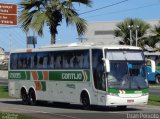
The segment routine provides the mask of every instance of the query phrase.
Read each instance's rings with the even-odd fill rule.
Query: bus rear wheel
[[[21,91],[22,104],[27,105],[29,101],[28,100],[28,96],[26,91],[24,90]]]
[[[36,105],[36,101],[37,103],[36,98],[35,91],[34,90],[30,90],[28,96],[29,94],[29,104],[32,105]]]
[[[155,80],[156,84],[160,84],[160,75],[157,75],[155,78]]]

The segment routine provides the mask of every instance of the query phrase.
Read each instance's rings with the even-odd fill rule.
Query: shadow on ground
[[[41,102],[38,102],[36,106],[43,107],[49,107],[53,108],[51,107],[55,108],[68,109],[84,110],[82,106],[80,105],[70,104],[66,103],[52,102],[45,102],[39,101]],[[102,111],[100,112],[107,111],[137,111],[141,109],[131,108],[131,107],[124,109],[118,109],[117,107],[113,107],[99,106],[91,106],[91,108],[86,110],[90,111],[88,110],[93,111]],[[22,105],[21,101],[1,101],[2,103],[11,104],[18,105]]]

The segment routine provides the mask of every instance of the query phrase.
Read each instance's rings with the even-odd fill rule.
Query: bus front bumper
[[[122,97],[120,96],[107,95],[106,100],[106,104],[107,106],[111,106],[114,105],[112,106],[116,105],[114,106],[125,105],[144,105],[148,103],[148,96],[149,98],[148,94],[139,96],[136,96],[134,93],[132,96],[128,96],[128,95]]]

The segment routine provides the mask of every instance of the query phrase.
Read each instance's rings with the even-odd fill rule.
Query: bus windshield
[[[146,74],[146,67],[143,60],[143,56],[141,52],[136,52],[120,51],[114,52],[116,51],[107,51],[107,55],[105,56],[109,56],[106,58],[110,60],[110,71],[108,74],[108,81],[107,79],[108,86],[109,88],[124,89],[143,89],[148,87],[147,79]],[[118,56],[116,55],[119,54]]]

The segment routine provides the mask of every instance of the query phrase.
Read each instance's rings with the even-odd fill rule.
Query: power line
[[[15,25],[11,26],[7,25],[6,26],[2,25],[0,25],[0,28],[4,28],[2,29],[6,28],[10,28],[8,29],[13,28],[19,28],[21,27],[17,25],[13,26]]]
[[[110,12],[102,14],[91,16],[86,17],[86,18],[97,17],[105,15],[116,14],[122,12],[127,12],[135,10],[142,9],[148,7],[160,5],[160,4],[154,3],[155,4],[151,4],[143,6],[133,8],[121,10]]]
[[[106,8],[114,6],[128,1],[129,0],[125,0],[112,4],[105,6],[92,10],[84,12],[79,14],[80,15],[92,12],[100,10]]]

